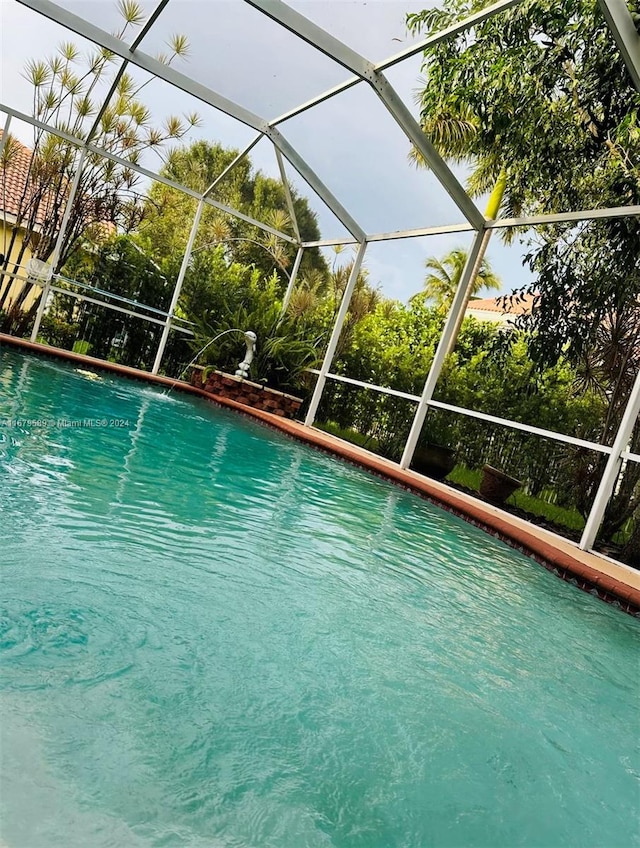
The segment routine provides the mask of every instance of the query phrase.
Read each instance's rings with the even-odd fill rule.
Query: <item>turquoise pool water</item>
[[[639,844],[638,622],[567,584],[487,535],[403,491],[208,404],[115,378],[80,373],[72,367],[0,350],[1,749],[0,843],[8,848],[128,848],[132,846],[193,846],[199,848],[425,848],[429,846],[569,846],[609,848]]]

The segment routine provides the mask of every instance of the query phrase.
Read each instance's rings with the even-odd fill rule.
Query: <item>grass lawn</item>
[[[581,531],[585,522],[583,518],[575,508],[566,508],[550,502],[542,498],[532,496],[527,494],[522,490],[518,490],[507,499],[506,506],[510,505],[557,525],[565,527],[570,530]],[[462,465],[457,465],[447,479],[466,488],[478,491],[480,484],[482,473],[480,469],[469,469]]]

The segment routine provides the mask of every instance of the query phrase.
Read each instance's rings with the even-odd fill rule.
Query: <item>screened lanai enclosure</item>
[[[633,503],[640,509],[638,277],[638,187],[637,134],[637,92],[640,87],[640,43],[637,4],[623,0],[539,4],[516,0],[447,3],[439,13],[411,3],[238,0],[217,3],[8,0],[3,3],[2,169],[3,253],[1,303],[3,331],[116,361],[126,345],[133,352],[128,364],[175,378],[229,316],[207,315],[208,336],[184,307],[185,287],[218,263],[265,269],[261,280],[237,279],[272,292],[288,328],[303,321],[323,273],[334,272],[333,309],[319,344],[319,359],[307,369],[304,422],[308,427],[336,419],[335,409],[360,409],[360,419],[340,422],[360,433],[384,420],[390,456],[406,469],[429,428],[443,430],[481,466],[485,446],[508,445],[499,456],[525,476],[536,463],[535,495],[555,484],[556,501],[568,466],[581,467],[588,503],[577,526],[581,549],[594,548],[608,505],[626,503],[622,535],[634,535]],[[506,291],[517,290],[504,312],[530,297],[553,318],[555,341],[578,336],[575,319],[563,320],[571,284],[580,303],[610,300],[598,319],[606,344],[590,361],[585,382],[614,358],[617,377],[601,391],[600,402],[613,410],[600,430],[568,411],[561,430],[533,401],[511,417],[507,398],[543,391],[537,378],[482,394],[480,385],[449,391],[463,373],[471,337],[458,336],[473,285],[492,250]],[[393,357],[373,350],[372,364],[353,373],[343,343],[364,292],[380,284],[391,302],[406,300],[421,287],[426,256],[461,247],[464,261],[430,347],[427,369],[414,345],[416,382],[394,382]],[[500,32],[516,39],[523,79],[512,79],[509,111],[501,114],[505,99],[481,98],[473,78],[489,79],[499,63]],[[611,316],[622,302],[619,290],[599,278],[589,295],[589,264],[570,252],[575,244],[628,272],[621,330]],[[589,144],[567,136],[543,145],[562,109],[569,109]],[[547,189],[532,200],[522,188],[538,155]],[[554,310],[548,294],[563,262],[570,267],[562,303]],[[523,260],[532,243],[557,256],[543,267]],[[549,104],[532,117],[523,104],[549,84]],[[517,123],[528,122],[519,165],[513,156]],[[628,113],[613,137],[606,122],[627,103]],[[153,246],[172,245],[172,261],[160,261]],[[280,213],[259,200],[269,192],[279,195]],[[588,18],[595,28],[590,49],[581,29]],[[562,68],[563,84],[549,83],[550,67]],[[387,303],[384,325],[392,328],[396,306]],[[136,281],[124,290],[109,286],[121,277]],[[179,158],[188,145],[200,146],[200,155]],[[224,145],[212,159],[205,143]],[[614,323],[625,341],[615,351]],[[490,146],[483,121],[492,121]],[[362,288],[365,267],[373,286]]]
[[[223,0],[4,0],[0,5],[2,80],[0,139],[0,848],[506,848],[640,846],[637,647],[640,617],[640,6],[619,0]],[[422,463],[429,452],[448,458],[442,483]],[[486,480],[508,484],[514,493],[501,501]],[[215,385],[246,391],[245,404],[223,395]],[[266,395],[279,401],[270,410],[248,403]]]

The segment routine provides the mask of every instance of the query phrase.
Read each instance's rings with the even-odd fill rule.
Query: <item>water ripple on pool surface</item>
[[[566,846],[637,845],[638,715],[637,711],[637,622],[573,588],[483,533],[400,490],[207,404],[103,375],[99,382],[66,367],[0,351],[0,418],[75,420],[112,416],[129,424],[103,430],[22,426],[0,433],[1,682],[0,839],[10,848],[189,846],[196,848],[423,848],[427,846]]]
[[[66,604],[43,600],[38,606],[16,602],[0,608],[0,650],[5,671],[7,690],[56,688],[73,684],[93,685],[125,673],[133,666],[136,650],[145,646],[148,640],[148,629],[138,620],[131,620],[119,610],[118,615],[105,613],[105,603],[95,607],[73,605],[73,594],[78,592],[79,586],[75,583]],[[54,597],[60,593],[58,587],[47,587],[54,590],[45,596]]]

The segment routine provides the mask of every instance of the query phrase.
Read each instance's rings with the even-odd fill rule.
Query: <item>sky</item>
[[[363,83],[278,126],[285,136],[368,234],[464,222],[463,216],[430,171],[417,169],[407,160],[411,144],[368,85]],[[139,48],[152,56],[167,50],[167,41],[174,33],[186,34],[190,43],[189,59],[176,65],[180,71],[269,120],[351,77],[350,73],[240,0],[170,0]],[[418,11],[428,3],[407,0],[292,0],[289,4],[372,61],[383,60],[412,44],[404,23],[407,12]],[[22,74],[26,59],[50,56],[61,41],[73,41],[86,54],[92,45],[13,0],[0,0],[1,59],[0,74],[0,102],[29,114],[33,92]],[[405,301],[422,287],[426,257],[442,257],[454,247],[469,247],[470,234],[451,234],[370,244],[365,261],[372,284],[379,286],[386,296]],[[170,114],[199,113],[202,123],[188,135],[189,140],[206,139],[241,149],[256,135],[255,131],[158,79],[146,86],[143,99],[158,121]],[[504,245],[499,234],[494,234],[487,255],[506,293],[528,282],[532,274],[522,265],[523,244]],[[420,55],[390,68],[386,76],[417,119],[419,114],[415,95],[420,85]],[[115,0],[62,0],[58,4],[110,32],[120,25]],[[287,168],[288,178],[317,214],[323,238],[338,238],[349,234],[291,166]],[[250,154],[255,167],[274,177],[280,176],[271,144],[264,139]],[[28,145],[33,133],[27,125],[14,122],[10,130]],[[147,15],[155,8],[153,0],[138,0]],[[130,68],[136,80],[147,78],[139,69]],[[157,171],[161,164],[157,159],[143,163]],[[481,210],[485,204],[482,198],[475,202]],[[465,172],[456,169],[462,182]]]

